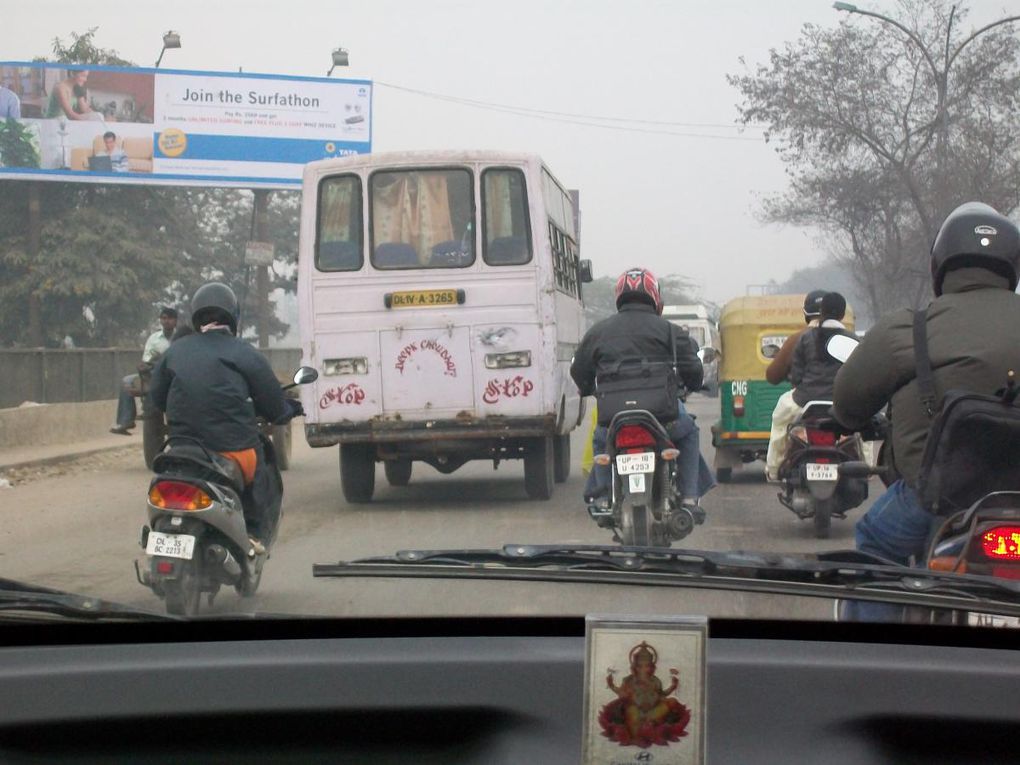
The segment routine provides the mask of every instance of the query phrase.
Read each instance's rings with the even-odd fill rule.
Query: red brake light
[[[156,565],[157,573],[164,575],[172,574],[173,572],[174,566],[172,561],[158,561]]]
[[[983,532],[981,536],[982,550],[986,557],[998,560],[1020,562],[1020,526],[999,526]]]
[[[208,508],[212,503],[211,499],[200,487],[184,482],[164,480],[158,482],[151,487],[149,494],[149,500],[152,505],[165,509],[188,510],[196,510]]]
[[[819,430],[811,428],[807,428],[807,433],[808,443],[813,446],[834,446],[836,442],[836,433],[823,430]]]
[[[656,444],[656,440],[653,434],[641,426],[635,425],[625,425],[618,430],[615,436],[615,444],[617,448],[648,447],[654,447]]]
[[[734,417],[743,417],[745,414],[745,397],[741,395],[733,396],[732,407]]]

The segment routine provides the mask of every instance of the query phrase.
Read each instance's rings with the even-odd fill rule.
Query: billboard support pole
[[[269,344],[269,277],[268,272],[269,266],[259,264],[256,271],[256,283],[258,307],[257,312],[257,321],[258,343],[260,348],[267,348]],[[255,239],[262,242],[267,241],[269,189],[254,189]]]
[[[39,259],[41,232],[41,220],[40,187],[41,181],[28,181],[28,256],[31,270],[36,270]],[[28,323],[27,338],[29,347],[42,347],[44,343],[42,328],[41,307],[40,295],[34,289],[28,296]]]

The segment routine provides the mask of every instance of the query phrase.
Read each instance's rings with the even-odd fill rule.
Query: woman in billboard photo
[[[88,70],[68,70],[66,78],[55,85],[51,93],[45,116],[49,118],[55,118],[63,116],[71,120],[103,120],[101,113],[93,111],[89,103],[88,93],[86,85],[89,74]]]

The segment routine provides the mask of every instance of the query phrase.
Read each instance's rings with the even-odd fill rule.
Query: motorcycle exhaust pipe
[[[227,549],[220,545],[209,545],[206,551],[206,563],[210,565],[218,567],[221,581],[226,584],[234,584],[240,580],[242,572],[240,565]]]
[[[692,513],[688,508],[682,506],[673,510],[669,518],[668,525],[670,536],[677,540],[682,539],[691,533],[695,524],[695,520]]]

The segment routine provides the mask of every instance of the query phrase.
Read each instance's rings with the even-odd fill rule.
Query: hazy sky
[[[567,113],[648,120],[639,130],[726,136],[717,139],[590,127],[568,117],[539,119],[461,105],[379,86],[374,99],[374,150],[481,147],[540,153],[565,186],[582,190],[582,254],[593,260],[597,275],[617,273],[635,264],[692,277],[707,298],[720,302],[745,292],[747,285],[785,279],[793,269],[817,263],[824,256],[809,230],[759,226],[754,215],[758,199],[785,186],[783,167],[756,130],[654,125],[651,121],[729,126],[735,124],[737,93],[727,85],[724,75],[741,71],[741,55],[752,65],[766,60],[769,49],[795,38],[804,22],[834,25],[841,19],[828,0],[691,0],[614,2],[538,0],[415,2],[380,0],[314,2],[310,0],[177,0],[173,2],[92,0],[4,2],[0,32],[0,59],[26,59],[50,53],[52,38],[97,26],[97,42],[144,66],[151,66],[159,53],[164,30],[180,31],[183,48],[166,52],[164,67],[323,76],[330,65],[330,51],[339,44],[350,50],[351,66],[337,74],[481,101]],[[1020,0],[974,0],[968,27],[1020,9]],[[859,6],[891,12],[891,1],[862,2]]]

